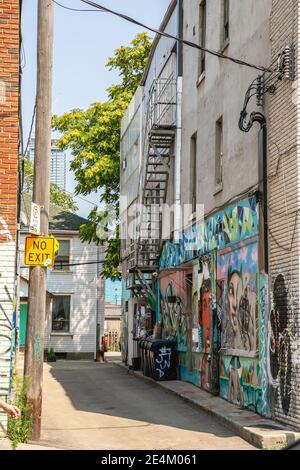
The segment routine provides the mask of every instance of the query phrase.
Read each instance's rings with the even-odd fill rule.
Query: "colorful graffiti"
[[[220,323],[217,316],[216,301],[216,255],[214,251],[211,254],[200,257],[199,262],[199,306],[199,335],[201,339],[201,344],[202,360],[201,369],[202,387],[207,390],[213,393],[218,393],[219,387],[219,360],[220,338]]]
[[[171,267],[175,267],[209,252],[216,249],[220,250],[235,243],[240,242],[254,236],[258,235],[259,231],[259,226],[258,205],[256,195],[252,197],[242,200],[213,215],[206,220],[189,227],[182,232],[177,243],[168,241],[164,244],[160,261],[160,269],[165,269]]]
[[[186,275],[184,271],[181,271],[165,276],[160,280],[161,292],[161,319],[163,327],[163,332],[164,338],[173,339],[177,339],[178,349],[187,350],[188,340],[188,331],[191,313],[187,311],[187,302]]]
[[[254,411],[262,413],[262,393],[260,383],[261,369],[259,364],[259,360],[234,356],[230,356],[222,355],[220,363],[220,396],[241,407],[246,407]]]
[[[270,289],[271,303],[269,307],[269,280],[267,275],[258,270],[258,244],[259,222],[257,197],[253,196],[230,206],[222,211],[183,231],[177,243],[168,241],[164,245],[160,262],[160,270],[181,267],[167,276],[161,272],[161,308],[163,320],[164,333],[178,340],[180,379],[188,381],[206,390],[215,393],[235,404],[255,411],[266,417],[279,416],[291,416],[298,399],[299,384],[294,376],[299,369],[299,354],[298,323],[292,320],[298,308],[297,299],[293,297],[287,273],[279,273],[274,276]],[[193,272],[191,290],[185,284],[187,265]]]
[[[290,316],[288,304],[288,291],[283,274],[279,274],[276,278],[273,287],[273,307],[270,313],[268,350],[269,356],[269,365],[270,381],[273,385],[273,387],[278,389],[282,409],[285,415],[288,415],[290,407],[291,399],[291,334],[288,327]]]
[[[260,324],[259,332],[260,356],[262,367],[261,375],[262,403],[261,414],[270,418],[272,417],[271,409],[273,408],[273,390],[268,377],[268,357],[267,353],[268,347],[268,323],[269,317],[268,308],[269,304],[268,295],[268,275],[260,273],[259,308],[259,326]]]
[[[228,252],[222,253],[218,253],[217,264],[217,274],[219,294],[219,306],[221,310],[220,315],[222,319],[222,337],[221,341],[222,351],[230,355],[255,357],[258,352],[258,270],[257,263],[258,255],[256,242]]]

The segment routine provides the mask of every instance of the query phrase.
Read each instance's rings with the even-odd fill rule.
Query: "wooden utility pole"
[[[33,192],[33,202],[41,206],[41,235],[47,236],[49,225],[48,215],[49,211],[50,187],[51,126],[53,44],[53,0],[38,0],[38,40],[37,63],[37,97],[35,143],[34,179]],[[46,268],[39,266],[30,268],[28,313],[27,322],[27,333],[25,355],[24,374],[28,379],[27,401],[30,406],[33,423],[31,439],[40,440],[41,425],[42,391],[45,317],[46,313]]]

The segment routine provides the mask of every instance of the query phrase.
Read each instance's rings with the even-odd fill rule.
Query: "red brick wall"
[[[19,137],[18,128],[19,94],[19,21],[20,17],[19,10],[19,0],[0,0],[0,242],[7,241],[10,237],[15,238],[16,228],[17,175],[18,159],[18,141]]]

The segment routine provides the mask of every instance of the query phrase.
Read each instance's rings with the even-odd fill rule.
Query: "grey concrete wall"
[[[198,64],[199,51],[185,45],[184,50],[183,99],[182,117],[183,123],[181,180],[181,191],[182,203],[190,203],[190,184],[191,172],[190,149],[192,135],[197,132],[198,136],[197,167],[197,203],[205,205],[205,214],[209,212],[258,182],[257,135],[255,128],[248,134],[242,133],[237,126],[246,91],[251,82],[260,72],[206,54],[206,75],[199,81]],[[264,66],[269,66],[271,61],[270,28],[271,0],[230,0],[230,41],[224,52],[225,54]],[[221,47],[221,0],[208,0],[207,5],[207,31],[206,44],[208,48],[219,51]],[[215,122],[223,115],[224,149],[223,162],[223,190],[215,195]],[[184,38],[194,42],[199,42],[199,0],[184,0]],[[251,111],[257,110],[253,101]]]

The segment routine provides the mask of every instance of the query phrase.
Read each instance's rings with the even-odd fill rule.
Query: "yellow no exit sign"
[[[25,265],[30,266],[38,266],[49,267],[54,266],[55,256],[55,243],[56,241],[54,237],[27,237],[25,241],[25,255],[24,259]]]

